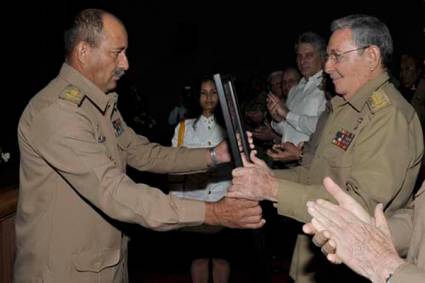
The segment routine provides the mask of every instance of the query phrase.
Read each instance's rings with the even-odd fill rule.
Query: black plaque
[[[214,79],[218,94],[219,99],[223,114],[227,131],[229,147],[236,167],[243,167],[242,156],[243,152],[248,160],[249,160],[250,149],[246,132],[244,122],[241,118],[238,102],[233,80],[230,78],[224,80],[220,74],[215,74]],[[238,137],[239,137],[242,149],[242,151],[239,150],[238,141]]]

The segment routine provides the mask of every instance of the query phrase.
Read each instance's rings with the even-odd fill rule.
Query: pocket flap
[[[110,267],[118,264],[120,260],[120,249],[110,249],[108,250],[104,250],[100,251],[96,250],[92,250],[84,251],[74,255],[73,260],[76,270],[81,271],[99,272],[108,267]]]

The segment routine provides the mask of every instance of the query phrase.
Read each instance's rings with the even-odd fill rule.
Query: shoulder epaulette
[[[379,89],[375,91],[374,91],[370,98],[368,99],[367,103],[372,113],[375,113],[381,109],[389,105],[391,105],[391,102],[389,98],[383,89]]]
[[[62,92],[58,97],[62,99],[71,102],[77,105],[78,106],[80,106],[85,96],[80,90],[80,89],[72,85],[68,85]]]

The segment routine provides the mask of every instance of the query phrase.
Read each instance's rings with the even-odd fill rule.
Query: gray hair
[[[295,49],[296,53],[300,44],[305,43],[311,44],[319,54],[322,59],[324,59],[326,55],[326,42],[324,38],[318,34],[310,31],[309,32],[305,32],[300,35],[299,36],[295,44]]]
[[[333,21],[331,25],[331,31],[334,32],[340,29],[352,29],[352,39],[355,45],[359,48],[374,45],[380,49],[383,67],[388,67],[391,62],[391,58],[393,51],[393,42],[388,27],[381,21],[377,18],[372,16],[359,14],[357,15],[350,15]]]
[[[64,37],[64,42],[65,52],[68,56],[79,42],[83,41],[87,42],[90,46],[94,47],[98,46],[99,42],[103,37],[103,16],[110,13],[99,9],[85,9],[78,14],[75,18],[73,24],[71,28],[65,32]]]
[[[270,82],[274,79],[272,78],[278,78],[280,79],[282,77],[283,73],[283,71],[279,70],[278,71],[274,71],[268,75],[267,79],[267,83],[272,83]]]

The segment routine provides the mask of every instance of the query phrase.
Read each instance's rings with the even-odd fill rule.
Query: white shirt
[[[189,119],[185,120],[185,126],[184,137],[182,145],[189,148],[206,148],[213,147],[220,143],[226,137],[224,129],[217,124],[213,116],[207,117],[201,115],[194,129],[193,125],[197,119]],[[184,190],[180,191],[172,191],[171,193],[179,197],[208,201],[218,201],[223,197],[231,183],[231,181],[221,181],[217,182],[209,182],[204,188],[191,187],[190,184],[185,184]],[[175,133],[172,139],[172,145],[176,148],[178,141],[178,137],[180,126],[180,122],[175,129]]]
[[[302,78],[298,84],[290,90],[288,96],[286,104],[289,110],[286,119],[278,123],[273,120],[271,124],[274,130],[282,135],[282,142],[291,142],[297,145],[301,142],[308,141],[311,134],[315,131],[317,122],[320,115],[326,108],[326,99],[323,90],[320,89],[322,81],[322,75],[323,71],[322,70],[317,73],[308,79]]]

